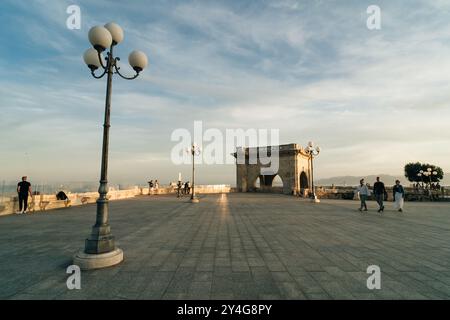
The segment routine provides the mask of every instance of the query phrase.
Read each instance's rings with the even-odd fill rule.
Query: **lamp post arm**
[[[103,76],[107,73],[107,69],[105,68],[102,74],[98,75],[98,77],[95,73],[95,70],[91,70],[91,74],[94,78],[98,79],[103,78]]]
[[[108,60],[107,63],[106,67],[103,63],[102,57],[99,51],[97,49],[98,57],[99,61],[102,68],[106,70],[107,70],[108,64]],[[107,59],[109,59],[109,52],[107,55]]]
[[[132,80],[138,77],[139,76],[139,72],[136,72],[136,74],[134,76],[130,77],[125,76],[120,73],[120,67],[117,66],[117,61],[120,61],[120,57],[119,59],[118,57],[114,59],[114,65],[115,73],[119,75],[122,78],[128,80]]]

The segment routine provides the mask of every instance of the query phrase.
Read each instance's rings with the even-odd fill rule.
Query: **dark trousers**
[[[26,211],[28,207],[28,194],[22,195],[24,194],[19,194],[19,211],[23,212],[22,211],[23,208],[23,211]]]
[[[378,204],[381,210],[382,208],[383,210],[384,205],[383,204],[384,198],[384,194],[375,194],[375,197]]]
[[[359,208],[364,209],[368,210],[367,209],[367,205],[366,203],[367,197],[367,195],[360,195],[361,207]]]

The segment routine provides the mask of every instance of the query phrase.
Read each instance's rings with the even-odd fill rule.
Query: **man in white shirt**
[[[359,197],[361,202],[361,207],[360,205],[359,211],[368,211],[366,201],[369,195],[370,195],[370,191],[368,187],[364,182],[364,178],[360,180],[360,184],[357,188],[357,192],[359,193]]]

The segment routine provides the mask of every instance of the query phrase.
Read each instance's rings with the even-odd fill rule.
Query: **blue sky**
[[[405,163],[411,161],[432,162],[450,171],[450,133],[448,129],[450,88],[450,1],[344,1],[105,1],[7,1],[0,2],[0,72],[0,179],[13,180],[25,173],[34,181],[97,180],[99,172],[105,81],[92,79],[82,60],[82,54],[89,46],[87,34],[90,27],[114,20],[124,28],[125,39],[115,51],[125,61],[131,49],[140,49],[148,54],[150,66],[136,81],[114,80],[113,87],[110,168],[110,181],[145,181],[151,177],[165,182],[176,179],[179,171],[188,176],[189,166],[174,166],[170,160],[170,152],[175,143],[169,140],[172,130],[179,128],[192,129],[194,120],[202,120],[206,128],[279,128],[281,143],[316,141],[324,149],[316,164],[318,178],[341,175],[400,174]],[[235,183],[235,166],[204,166],[199,167],[198,183]],[[76,3],[81,9],[82,26],[80,30],[66,29],[66,7]],[[382,30],[366,29],[367,7],[372,4],[381,6]],[[125,62],[121,70],[131,73]]]

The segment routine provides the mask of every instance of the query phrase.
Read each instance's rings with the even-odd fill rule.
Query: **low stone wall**
[[[85,193],[71,193],[67,194],[69,200],[57,200],[55,195],[34,195],[29,201],[29,209],[32,213],[36,212],[87,204],[91,203],[95,203],[98,196],[98,192],[89,192]],[[117,200],[131,198],[140,195],[164,195],[176,193],[176,187],[163,187],[149,191],[148,187],[136,187],[132,189],[122,190],[110,190],[108,193],[108,200]],[[338,187],[332,188],[320,187],[315,191],[318,197],[324,199],[358,200],[358,195],[355,191],[355,187]],[[419,192],[411,188],[406,188],[406,201],[450,201],[450,195],[448,190],[440,191],[433,191],[431,195],[427,192]],[[197,185],[195,189],[196,194],[208,194],[237,192],[236,188],[231,188],[230,185]],[[15,213],[18,209],[18,197],[4,198],[0,204],[0,216]],[[392,188],[387,188],[388,196],[388,201],[392,201],[393,196],[392,192]],[[274,188],[270,192],[281,193],[282,188]],[[372,195],[368,200],[374,200]],[[256,192],[264,192],[260,190]]]
[[[31,213],[59,208],[63,208],[91,203],[95,203],[98,196],[98,192],[89,192],[85,193],[71,193],[67,194],[68,200],[57,200],[56,195],[34,195],[28,199],[28,209]],[[111,190],[108,194],[108,199],[114,200],[130,198],[140,194],[142,192],[140,188],[136,187],[137,188],[126,190]],[[15,213],[19,208],[18,197],[11,197],[4,200],[2,204],[0,204],[0,215],[5,215]]]
[[[95,203],[98,197],[98,192],[87,192],[85,193],[71,193],[67,194],[68,200],[57,200],[56,195],[34,195],[28,200],[29,204],[29,212],[33,213],[43,211],[60,208],[64,208],[74,206]],[[136,187],[132,189],[122,190],[110,190],[107,195],[108,199],[113,201],[116,200],[132,198],[139,195],[154,195],[175,194],[177,189],[170,187],[163,187],[156,190],[154,188],[149,194],[149,188]],[[195,187],[196,194],[228,193],[233,191],[229,185],[199,185]],[[12,197],[6,198],[0,204],[0,216],[14,213],[19,209],[18,198],[16,197]]]
[[[347,187],[337,186],[339,187],[324,187],[320,186],[316,188],[316,195],[320,198],[324,199],[347,200],[359,200],[359,197],[356,191],[356,187],[351,186]],[[408,201],[450,201],[450,189],[433,190],[430,194],[427,190],[418,190],[406,187],[405,190],[406,195],[405,200]],[[252,188],[247,192],[266,193],[276,193],[283,194],[283,187],[264,187],[262,188]],[[387,187],[387,201],[393,201],[393,187]],[[308,198],[310,193],[309,189],[306,189],[301,193],[296,196]],[[367,199],[370,201],[375,201],[373,194]]]

